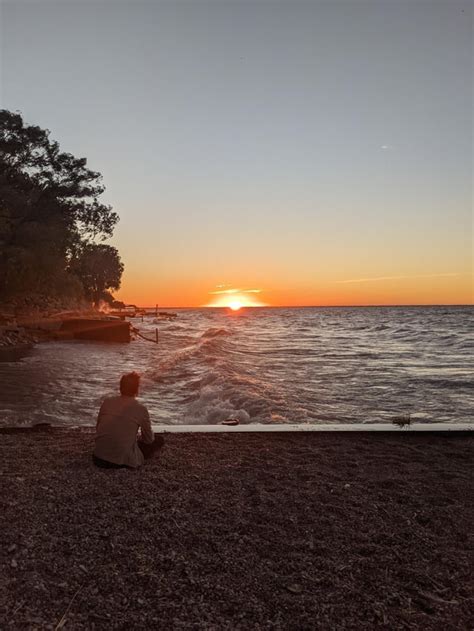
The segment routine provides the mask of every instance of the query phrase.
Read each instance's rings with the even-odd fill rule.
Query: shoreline
[[[422,423],[412,422],[401,427],[396,423],[334,423],[330,424],[316,423],[298,423],[276,424],[249,423],[232,426],[227,426],[222,424],[190,425],[152,425],[154,432],[166,434],[183,433],[255,433],[320,432],[325,433],[342,432],[369,432],[406,433],[429,432],[439,433],[452,432],[464,432],[468,433],[474,430],[474,423],[450,423],[442,422]]]
[[[178,424],[172,425],[152,424],[152,429],[155,434],[241,434],[296,434],[300,433],[343,434],[367,434],[372,433],[383,434],[431,434],[446,435],[455,433],[468,436],[474,432],[474,423],[455,423],[443,422],[421,423],[414,422],[404,425],[400,425],[396,422],[388,423],[334,423],[330,424],[314,423],[295,423],[277,424],[249,423],[233,425],[228,425],[224,423],[216,424]],[[95,425],[54,425],[49,422],[38,422],[31,425],[0,425],[0,434],[82,431],[86,433],[95,431]]]
[[[453,423],[445,422],[417,423],[413,422],[409,425],[401,426],[394,422],[390,423],[340,423],[324,424],[316,423],[298,423],[276,424],[249,423],[236,425],[216,424],[182,424],[168,425],[152,424],[152,430],[158,434],[224,434],[253,433],[257,434],[302,433],[362,433],[401,434],[425,433],[442,434],[457,433],[468,435],[474,431],[474,423]],[[39,422],[32,425],[0,425],[0,434],[46,431],[76,431],[93,432],[95,427],[93,424],[87,425],[53,425],[49,422]]]
[[[94,432],[87,428],[2,433],[2,560],[6,568],[0,580],[5,596],[0,602],[1,628],[54,628],[66,612],[66,625],[76,629],[107,628],[134,628],[262,629],[393,628],[455,629],[472,627],[471,524],[474,517],[472,468],[474,437],[468,433],[310,433],[169,434],[160,454],[138,471],[95,469],[90,461]]]
[[[68,324],[83,321],[90,320],[119,323],[122,319],[118,317],[114,318],[104,311],[85,310],[49,312],[44,314],[39,313],[35,314],[15,316],[11,315],[7,317],[0,312],[0,358],[9,352],[16,352],[31,348],[37,344],[45,342],[70,340],[74,340],[74,330],[59,330],[64,328],[69,329]]]

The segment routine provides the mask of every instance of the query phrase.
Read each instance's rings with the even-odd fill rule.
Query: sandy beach
[[[16,629],[117,629],[140,628],[189,629],[355,629],[372,628],[467,629],[473,626],[472,557],[473,490],[472,461],[473,436],[463,434],[375,434],[169,435],[159,456],[140,470],[96,470],[89,459],[94,437],[90,430],[1,431],[2,566],[0,598],[0,627]]]

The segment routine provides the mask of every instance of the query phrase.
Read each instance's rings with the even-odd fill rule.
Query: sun
[[[209,292],[213,297],[208,304],[201,305],[207,307],[229,309],[236,312],[249,307],[264,307],[268,305],[257,298],[257,295],[261,293],[262,289],[239,289],[224,285],[218,285],[215,290]]]

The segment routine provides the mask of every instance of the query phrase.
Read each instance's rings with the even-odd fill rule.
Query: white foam
[[[248,412],[244,409],[236,409],[227,398],[220,398],[221,394],[220,390],[210,385],[204,385],[201,389],[199,398],[188,405],[184,417],[187,422],[193,424],[194,418],[198,424],[200,421],[205,420],[210,424],[222,421],[228,418],[235,418],[244,423],[248,423],[250,419]]]

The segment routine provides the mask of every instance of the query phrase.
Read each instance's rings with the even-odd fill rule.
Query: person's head
[[[120,391],[121,395],[133,397],[137,395],[139,388],[140,376],[137,372],[132,372],[122,376],[120,382]]]

